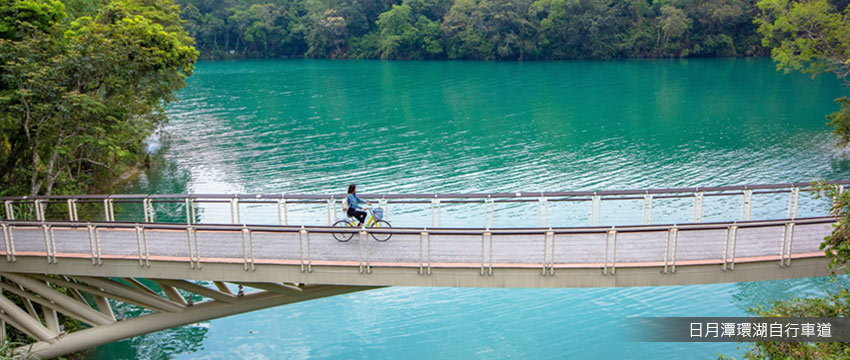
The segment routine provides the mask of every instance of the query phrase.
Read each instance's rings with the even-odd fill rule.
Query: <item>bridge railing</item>
[[[393,225],[443,227],[503,227],[507,225],[523,227],[580,226],[651,224],[660,222],[691,223],[758,220],[819,216],[828,215],[830,199],[816,199],[811,192],[813,182],[796,183],[630,190],[492,193],[396,194],[358,194],[363,198],[383,207],[387,216],[393,216]],[[92,221],[170,222],[191,224],[206,223],[243,223],[329,225],[344,215],[340,209],[344,194],[103,194],[93,195],[18,196],[0,198],[4,205],[2,212],[5,219]],[[844,187],[850,180],[832,182]]]
[[[48,263],[58,263],[62,257],[90,258],[93,265],[101,265],[104,259],[138,259],[140,266],[150,266],[151,261],[187,261],[192,268],[200,269],[204,263],[228,262],[243,263],[245,271],[254,271],[256,264],[278,264],[299,265],[302,271],[311,272],[314,265],[355,266],[362,272],[370,272],[373,266],[418,267],[420,274],[430,274],[432,267],[479,267],[482,275],[492,275],[494,268],[539,268],[542,275],[553,275],[556,268],[598,268],[605,275],[614,275],[618,267],[660,267],[662,273],[675,272],[677,266],[688,265],[717,264],[724,270],[734,270],[735,263],[758,261],[778,261],[779,267],[790,266],[792,257],[824,256],[818,245],[830,231],[834,216],[778,220],[688,224],[669,224],[601,227],[551,228],[339,228],[324,226],[290,226],[247,224],[193,224],[0,220],[4,242],[3,252],[9,262],[15,262],[17,256],[46,256]],[[332,233],[354,233],[357,237],[351,242],[337,242]],[[393,234],[388,242],[377,242],[370,239],[371,234]]]

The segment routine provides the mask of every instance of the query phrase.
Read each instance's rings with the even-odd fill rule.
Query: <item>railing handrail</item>
[[[90,221],[44,221],[22,220],[0,220],[0,224],[8,226],[28,226],[39,227],[45,225],[53,227],[74,228],[84,228],[90,226],[101,228],[123,228],[132,229],[138,226],[150,230],[185,230],[190,228],[194,230],[239,231],[246,229],[253,231],[295,233],[304,230],[315,233],[357,233],[361,232],[381,234],[407,234],[416,235],[425,232],[434,235],[480,235],[484,234],[501,235],[541,235],[549,233],[556,234],[587,234],[606,233],[610,231],[624,232],[644,232],[665,231],[672,229],[683,231],[727,229],[731,226],[746,228],[768,227],[793,223],[797,225],[822,224],[836,222],[838,217],[811,217],[805,218],[747,221],[736,221],[703,223],[636,225],[616,226],[566,227],[510,228],[432,228],[426,227],[382,228],[356,227],[352,228],[320,226],[271,225],[263,224],[198,224]]]
[[[779,192],[790,192],[793,188],[804,189],[813,186],[817,182],[797,182],[790,183],[696,187],[619,190],[532,192],[466,193],[429,193],[393,194],[364,193],[358,195],[363,198],[376,199],[525,199],[532,198],[528,201],[543,197],[611,196],[669,194],[755,190],[781,190]],[[217,199],[224,200],[228,199],[251,200],[280,200],[284,199],[305,200],[319,200],[342,199],[347,195],[342,193],[332,194],[284,194],[107,194],[14,196],[0,197],[0,201],[41,200],[93,200],[116,199],[203,199],[210,200]],[[849,185],[849,180],[829,181],[828,184]]]

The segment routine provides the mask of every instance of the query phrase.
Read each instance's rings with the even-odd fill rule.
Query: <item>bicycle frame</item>
[[[389,223],[383,220],[376,219],[373,211],[370,207],[367,212],[367,215],[362,226],[371,228],[382,227],[392,227]],[[358,227],[353,217],[349,216],[348,218],[335,222],[334,226],[353,228]],[[338,241],[343,242],[349,241],[355,234],[351,232],[344,233],[333,233],[333,237]],[[393,234],[381,233],[379,234],[371,233],[371,237],[380,242],[386,242]]]
[[[367,216],[364,222],[364,226],[367,227],[373,227],[376,223],[376,221],[372,213],[371,209],[370,208],[367,212]],[[356,218],[352,217],[351,217],[353,220],[349,222],[349,226],[354,227],[356,227]]]

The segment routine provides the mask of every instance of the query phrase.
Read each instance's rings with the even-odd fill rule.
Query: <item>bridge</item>
[[[337,219],[338,201],[345,195],[261,194],[102,195],[3,197],[2,244],[0,267],[0,320],[4,336],[7,323],[36,340],[34,346],[20,348],[45,357],[53,357],[158,330],[289,303],[388,286],[533,287],[584,287],[651,286],[749,281],[821,276],[829,274],[820,244],[837,218],[830,215],[830,200],[812,196],[810,183],[779,184],[670,189],[476,194],[360,194],[386,210],[393,228],[341,228],[329,226]],[[147,310],[145,315],[123,320],[111,309],[114,303],[130,304]],[[67,334],[59,325],[61,316],[76,319],[90,327]],[[331,234],[347,232],[354,236],[349,242],[337,242]],[[391,235],[390,241],[376,242],[371,235]],[[530,222],[529,226],[498,226]]]

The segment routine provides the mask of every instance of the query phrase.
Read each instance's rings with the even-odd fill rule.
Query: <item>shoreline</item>
[[[137,162],[131,166],[117,177],[109,184],[107,188],[110,189],[116,188],[120,185],[126,185],[126,183],[135,179],[142,173],[145,168],[145,164],[141,162]]]

